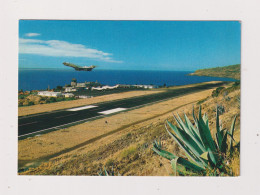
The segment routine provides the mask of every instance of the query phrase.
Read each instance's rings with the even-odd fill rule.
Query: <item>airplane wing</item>
[[[78,70],[80,67],[74,64],[66,62],[62,63],[66,66],[68,66],[74,68],[76,70]]]

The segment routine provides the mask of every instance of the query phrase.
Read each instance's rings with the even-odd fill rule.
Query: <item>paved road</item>
[[[200,86],[170,90],[160,93],[130,98],[96,104],[83,106],[80,107],[61,110],[45,113],[23,117],[19,117],[18,122],[18,137],[23,138],[29,136],[34,135],[58,128],[90,120],[92,120],[101,116],[104,116],[126,110],[133,109],[136,107],[142,106],[146,104],[152,103],[183,95],[200,91],[220,86],[224,83],[218,83],[216,84],[207,84]]]

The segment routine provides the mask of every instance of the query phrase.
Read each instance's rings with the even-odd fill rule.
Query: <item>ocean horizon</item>
[[[80,71],[61,69],[30,69],[20,68],[18,71],[18,90],[46,90],[48,86],[52,89],[58,86],[63,86],[70,83],[73,78],[77,79],[77,82],[81,82],[90,81],[94,82],[96,81],[104,85],[128,84],[133,85],[135,84],[154,85],[162,86],[166,83],[166,86],[174,86],[192,84],[211,81],[235,81],[235,79],[227,78],[214,77],[198,76],[189,76],[188,74],[195,71],[180,71],[148,70],[95,70],[87,72],[88,71]]]

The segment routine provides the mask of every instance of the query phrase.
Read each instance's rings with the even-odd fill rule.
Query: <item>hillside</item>
[[[237,65],[232,65],[223,67],[219,67],[206,69],[201,69],[197,70],[193,73],[189,74],[192,75],[203,76],[220,77],[233,78],[239,80],[240,80],[240,64],[235,64]]]
[[[161,140],[165,150],[170,151],[174,151],[174,154],[184,156],[185,154],[175,141],[170,137],[165,128],[165,123],[166,119],[176,125],[173,118],[172,113],[186,113],[188,118],[192,118],[192,108],[195,107],[195,113],[198,113],[199,104],[201,105],[203,113],[207,113],[209,120],[209,126],[212,130],[212,134],[215,134],[216,118],[216,105],[221,105],[221,111],[220,120],[222,121],[223,129],[230,127],[233,118],[236,114],[237,118],[235,127],[234,140],[238,143],[240,139],[240,85],[231,83],[224,87],[220,87],[215,90],[209,90],[173,99],[128,112],[93,121],[76,126],[64,129],[19,141],[19,159],[20,163],[24,164],[24,171],[19,172],[19,175],[98,175],[99,171],[105,168],[109,171],[114,170],[116,174],[119,173],[124,176],[168,176],[174,174],[169,161],[153,152],[152,148],[154,140]],[[228,160],[230,170],[228,175],[236,176],[239,175],[239,151],[237,151],[233,157]],[[85,145],[69,150],[79,140],[86,143]],[[62,153],[58,151],[64,146],[66,152]],[[131,121],[131,125],[126,125],[127,121]],[[56,157],[53,153],[59,154]],[[92,138],[92,142],[87,140]]]

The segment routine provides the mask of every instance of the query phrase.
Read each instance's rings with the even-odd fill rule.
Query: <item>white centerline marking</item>
[[[37,121],[29,123],[19,125],[17,126],[22,126],[31,124],[39,122]]]
[[[77,108],[67,109],[67,111],[75,111],[87,109],[98,107],[93,105],[89,105],[87,106],[79,107]]]
[[[98,112],[98,113],[106,115],[109,114],[122,111],[127,109],[125,108],[116,108],[114,109],[108,110],[100,112]]]

